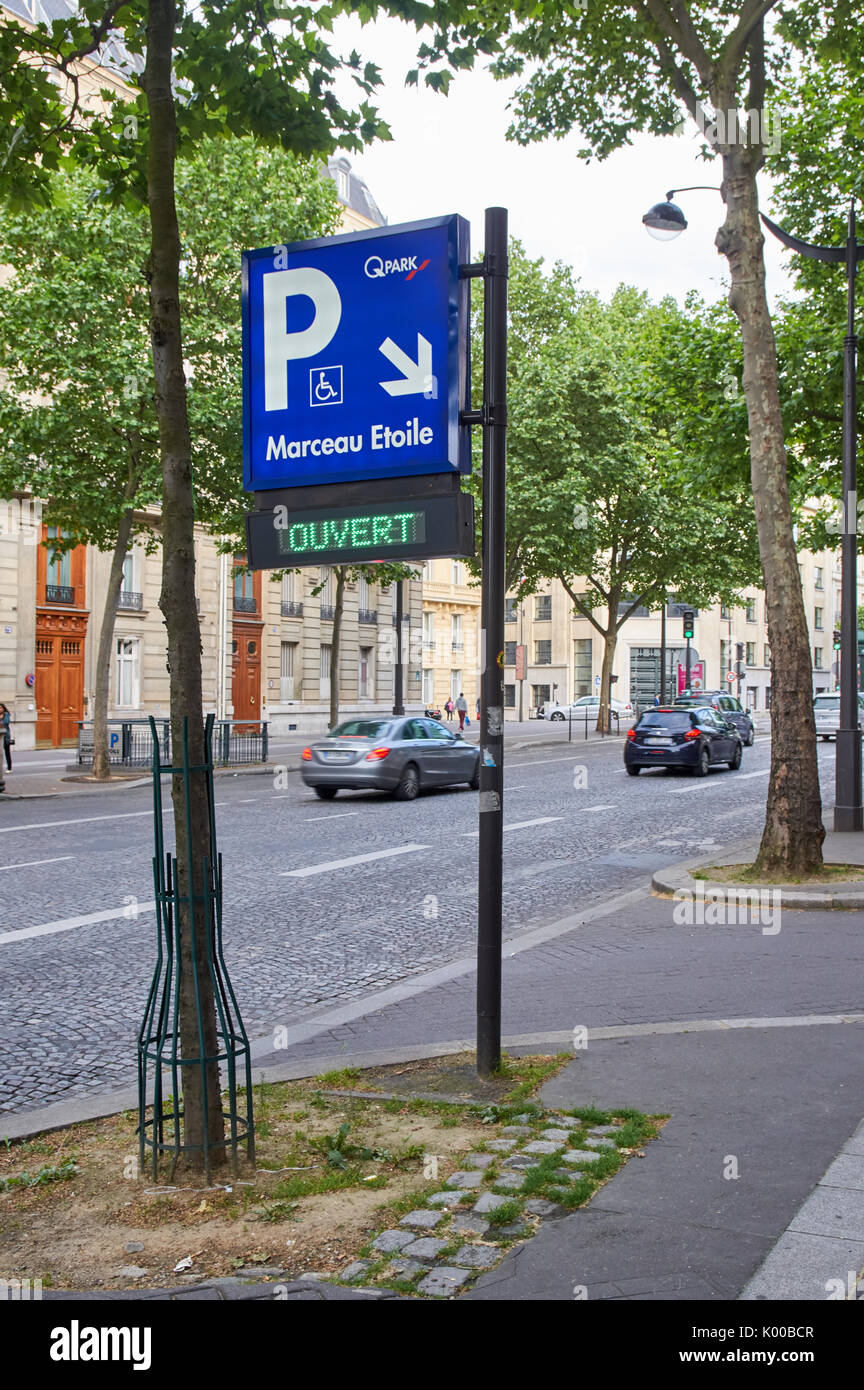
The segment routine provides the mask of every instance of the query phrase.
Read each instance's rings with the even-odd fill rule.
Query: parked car
[[[750,712],[743,707],[739,699],[726,691],[719,690],[702,692],[697,695],[680,695],[673,702],[674,707],[695,708],[709,706],[720,713],[727,722],[732,723],[738,730],[745,746],[752,746],[755,739],[755,727]]]
[[[814,697],[814,712],[816,727],[816,732],[825,742],[835,736],[839,727],[840,709],[840,692],[833,693],[823,692]],[[859,722],[864,725],[864,692],[858,692]]]
[[[351,719],[338,725],[323,739],[310,744],[301,754],[301,776],[306,785],[312,787],[319,798],[330,801],[340,789],[390,791],[400,800],[413,800],[424,788],[465,782],[474,790],[479,788],[480,750],[468,743],[459,734],[428,718],[408,717],[397,718],[371,717]]]
[[[735,771],[741,766],[743,741],[737,729],[723,718],[719,712],[709,707],[685,708],[670,706],[653,708],[641,716],[638,722],[627,734],[624,747],[624,763],[629,776],[637,776],[642,768],[661,766],[668,768],[687,767],[695,776],[706,776],[711,766],[723,763]]]
[[[578,718],[581,722],[590,721],[592,716],[596,723],[600,701],[599,695],[582,696],[570,705],[562,705],[557,702],[548,702],[538,708],[537,717],[557,721],[569,719],[571,709],[573,720]],[[632,719],[635,713],[631,702],[624,702],[611,698],[609,702],[612,711],[618,714],[619,721]]]

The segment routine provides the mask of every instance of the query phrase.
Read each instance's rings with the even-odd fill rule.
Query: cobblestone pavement
[[[476,933],[476,796],[466,788],[433,791],[408,804],[369,794],[342,794],[332,803],[319,802],[294,772],[274,781],[262,776],[219,779],[216,790],[219,841],[225,868],[225,952],[249,1035],[261,1036],[470,952]],[[0,864],[5,895],[0,936],[0,974],[4,1003],[0,1025],[0,1111],[29,1110],[53,1100],[109,1090],[134,1079],[136,1037],[155,957],[150,792],[143,789],[3,805],[0,826]],[[631,782],[623,772],[620,743],[535,749],[509,756],[506,769],[504,934],[516,934],[645,882],[647,870],[758,831],[767,783],[768,743],[762,739],[746,753],[741,774],[716,771],[704,782],[652,774]],[[834,745],[819,750],[829,790]],[[347,865],[339,861],[389,852],[389,856]],[[113,915],[101,922],[79,921],[99,912]]]

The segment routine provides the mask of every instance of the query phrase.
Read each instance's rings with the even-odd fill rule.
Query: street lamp
[[[855,286],[858,263],[864,256],[864,244],[857,243],[854,201],[850,204],[845,245],[834,247],[817,246],[789,234],[760,211],[761,221],[787,248],[810,259],[845,264],[847,287],[847,324],[844,339],[844,370],[842,471],[840,714],[836,743],[834,831],[864,831],[864,810],[862,806],[862,753],[858,703],[857,603],[856,366],[858,340],[855,331]],[[670,240],[686,229],[687,223],[682,210],[670,200],[678,193],[699,189],[719,190],[711,185],[669,190],[665,203],[656,203],[642,219],[648,231],[655,239]]]

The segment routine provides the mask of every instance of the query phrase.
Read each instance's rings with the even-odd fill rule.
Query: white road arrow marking
[[[378,349],[403,375],[403,379],[384,381],[378,383],[392,396],[433,393],[434,379],[432,373],[432,350],[430,342],[418,332],[417,339],[417,360],[415,361],[388,336]]]

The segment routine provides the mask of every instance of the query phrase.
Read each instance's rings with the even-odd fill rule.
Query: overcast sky
[[[391,224],[456,212],[468,217],[472,231],[472,254],[482,250],[484,208],[493,205],[508,207],[511,234],[519,238],[531,256],[567,262],[575,268],[585,288],[609,294],[622,280],[647,290],[655,299],[671,293],[680,301],[691,287],[711,301],[724,295],[726,261],[719,256],[713,242],[725,211],[718,193],[683,193],[679,200],[690,224],[686,232],[668,244],[651,239],[641,224],[642,215],[673,186],[720,183],[720,162],[707,163],[698,158],[698,134],[660,139],[645,136],[599,165],[578,160],[579,135],[522,147],[504,139],[510,119],[506,104],[513,89],[481,70],[456,75],[446,99],[424,88],[405,88],[404,75],[414,64],[417,40],[412,28],[390,20],[364,26],[350,19],[337,30],[338,47],[355,45],[364,58],[380,65],[385,82],[375,101],[392,130],[393,140],[348,156]],[[788,254],[766,233],[766,258],[770,298],[789,291]],[[769,216],[768,185],[763,176],[760,197]],[[351,88],[340,87],[340,95],[351,101]]]

